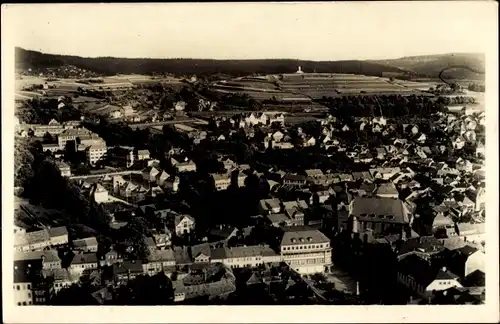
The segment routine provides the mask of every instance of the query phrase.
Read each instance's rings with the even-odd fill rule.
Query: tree
[[[46,132],[43,137],[43,143],[53,143],[54,141],[53,137],[52,136],[49,132]]]

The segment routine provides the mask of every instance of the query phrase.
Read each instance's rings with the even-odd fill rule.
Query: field
[[[305,74],[288,74],[272,76],[271,75],[257,79],[258,78],[240,78],[227,81],[223,81],[213,84],[216,91],[223,93],[248,94],[251,98],[259,101],[268,100],[274,97],[279,101],[295,100],[320,99],[324,97],[335,97],[345,95],[349,95],[372,94],[376,93],[385,94],[412,94],[419,93],[424,90],[428,90],[431,85],[430,83],[424,83],[396,80],[393,82],[387,78],[350,74],[314,73],[307,73]]]

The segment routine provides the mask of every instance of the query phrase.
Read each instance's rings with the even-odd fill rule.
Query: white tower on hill
[[[295,72],[298,74],[303,74],[304,73],[301,68],[301,66],[298,66],[298,70]]]

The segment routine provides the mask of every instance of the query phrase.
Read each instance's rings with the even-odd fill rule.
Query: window
[[[25,306],[28,304],[25,302],[22,303],[24,307]]]
[[[29,294],[28,292],[28,298],[31,298],[32,297],[30,292]]]
[[[17,285],[16,288],[19,292],[20,289],[20,285]]]
[[[29,283],[27,286],[27,289],[31,289],[31,285]]]
[[[20,306],[21,306],[21,302],[18,302],[17,305]]]
[[[30,300],[28,304],[31,305],[32,305],[32,302]]]

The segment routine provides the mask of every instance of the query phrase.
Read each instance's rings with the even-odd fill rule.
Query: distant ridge
[[[447,78],[458,79],[485,80],[484,72],[483,74],[473,72],[474,70],[485,72],[485,58],[484,54],[476,53],[449,53],[447,54],[441,54],[403,57],[398,59],[384,60],[374,60],[369,62],[383,64],[384,65],[401,69],[415,73],[423,77],[436,78],[443,69],[451,67],[463,66],[472,69],[473,71],[463,68],[453,68],[445,72]]]
[[[139,74],[170,73],[176,75],[205,75],[224,74],[230,76],[244,76],[254,74],[269,74],[292,73],[296,71],[299,64],[305,72],[317,72],[362,74],[372,76],[381,76],[386,72],[405,74],[411,73],[413,76],[425,78],[436,78],[443,69],[455,66],[467,66],[478,71],[485,71],[485,58],[483,54],[475,53],[454,53],[403,57],[398,59],[380,60],[359,60],[319,61],[288,59],[258,59],[236,60],[194,59],[123,58],[109,57],[88,58],[76,56],[49,54],[16,47],[15,52],[16,68],[21,70],[54,68],[69,65],[105,75],[126,74]],[[484,74],[475,73],[469,70],[458,68],[453,68],[445,72],[446,78],[459,79],[484,80]]]
[[[226,60],[202,59],[159,59],[137,58],[116,58],[110,57],[86,58],[75,56],[48,54],[16,47],[15,52],[16,68],[23,70],[30,68],[35,69],[55,68],[66,65],[72,65],[87,70],[108,75],[137,73],[135,74],[169,73],[177,75],[185,75],[196,74],[201,75],[224,74],[232,76],[242,76],[254,74],[269,74],[294,73],[300,65],[304,71],[362,74],[374,76],[381,76],[383,72],[391,72],[406,73],[402,69],[382,64],[359,60],[331,61],[317,61],[286,59]]]

